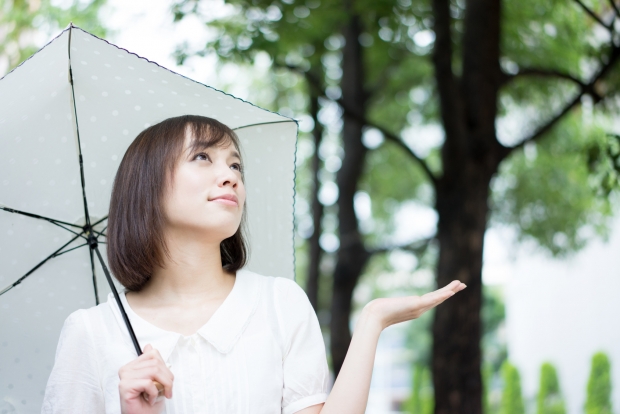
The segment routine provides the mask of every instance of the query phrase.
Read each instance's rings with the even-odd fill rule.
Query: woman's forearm
[[[365,307],[356,324],[351,342],[342,367],[329,395],[322,409],[319,414],[365,414],[376,350],[379,337],[383,329],[378,319]]]

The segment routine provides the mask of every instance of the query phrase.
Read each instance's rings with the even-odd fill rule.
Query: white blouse
[[[329,376],[325,347],[316,315],[305,293],[294,281],[280,277],[264,276],[241,268],[237,273],[233,289],[206,324],[190,337],[158,328],[134,313],[128,304],[124,292],[119,295],[141,346],[151,344],[172,367],[174,378],[172,399],[165,399],[165,412],[169,414],[186,413],[242,414],[291,414],[313,405],[325,402],[328,394]],[[137,357],[117,304],[110,292],[107,302],[91,308],[74,312],[66,320],[60,336],[53,369],[46,388],[42,413],[85,414],[120,413],[119,368]]]

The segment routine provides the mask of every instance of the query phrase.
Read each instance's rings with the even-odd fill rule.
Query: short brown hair
[[[121,284],[130,291],[139,291],[151,277],[155,266],[163,267],[164,257],[170,255],[163,234],[165,214],[163,208],[165,186],[173,176],[175,165],[183,150],[187,129],[192,132],[193,140],[190,147],[191,152],[215,146],[225,146],[232,142],[240,154],[239,138],[229,127],[214,119],[202,116],[186,115],[167,119],[142,131],[129,146],[121,162],[113,184],[108,219],[107,242],[107,255],[110,268]],[[223,268],[231,272],[236,272],[246,264],[249,250],[244,236],[247,218],[246,207],[244,206],[240,225],[235,234],[221,242],[220,249]]]

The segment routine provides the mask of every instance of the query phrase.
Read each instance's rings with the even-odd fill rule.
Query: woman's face
[[[196,234],[199,238],[206,238],[218,243],[235,234],[240,224],[246,195],[244,184],[242,180],[240,160],[237,150],[232,142],[223,147],[212,147],[192,153],[189,148],[191,140],[187,133],[183,151],[178,161],[164,201],[168,229]],[[233,200],[222,199],[221,196],[227,196]]]

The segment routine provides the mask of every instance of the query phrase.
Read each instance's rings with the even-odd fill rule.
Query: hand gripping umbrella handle
[[[156,397],[155,404],[164,398],[164,386],[160,383],[159,382],[154,380],[153,383],[156,387],[158,391],[158,396]],[[149,397],[147,393],[143,392],[141,395],[144,400],[148,402],[149,402]]]
[[[121,312],[124,321],[127,327],[134,346],[139,357],[143,353],[131,324],[120,299],[120,297],[112,280],[109,272],[100,253],[96,243],[91,244],[91,248],[95,250],[109,285]],[[158,395],[156,399],[156,402],[164,398],[164,386],[157,381],[153,381],[158,391]],[[145,401],[149,402],[148,394],[142,392],[142,397]]]

